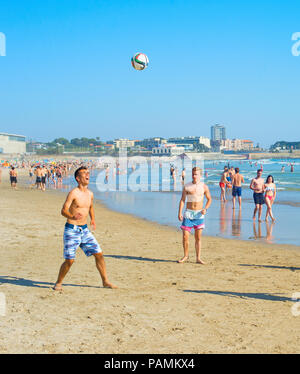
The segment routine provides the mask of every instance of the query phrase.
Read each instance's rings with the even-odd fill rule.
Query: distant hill
[[[279,141],[275,143],[270,147],[271,152],[272,151],[281,150],[293,150],[300,149],[300,141],[292,142],[283,141]]]

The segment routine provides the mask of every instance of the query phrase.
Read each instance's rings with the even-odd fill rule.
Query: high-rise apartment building
[[[218,125],[211,126],[211,141],[221,141],[226,139],[226,130],[224,126],[220,125],[216,124]]]

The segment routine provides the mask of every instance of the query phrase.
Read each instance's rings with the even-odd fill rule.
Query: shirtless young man
[[[195,235],[196,263],[205,264],[201,259],[201,239],[202,231],[204,228],[204,217],[207,212],[207,210],[211,204],[211,197],[209,189],[204,183],[200,181],[201,179],[202,170],[198,167],[194,167],[192,170],[192,181],[184,186],[181,199],[179,205],[178,219],[182,222],[181,228],[183,233],[183,241],[184,257],[177,262],[182,263],[187,261],[189,256],[189,234],[194,227]],[[187,199],[186,213],[182,214],[185,203]],[[203,207],[204,195],[207,199],[205,209]]]
[[[77,187],[70,191],[62,208],[61,213],[67,220],[64,232],[64,256],[65,260],[60,269],[54,290],[62,290],[62,283],[64,278],[75,260],[76,249],[79,247],[83,250],[86,256],[94,255],[96,266],[102,279],[103,286],[107,288],[118,288],[109,282],[106,272],[106,267],[102,251],[97,241],[93,235],[89,230],[87,226],[87,219],[89,214],[91,221],[91,225],[95,231],[96,227],[94,210],[93,205],[93,193],[88,189],[89,179],[89,171],[86,167],[82,166],[75,171],[75,178],[78,184]]]
[[[9,173],[10,177],[11,187],[14,189],[16,189],[17,179],[17,173],[14,167],[11,167],[11,169]]]
[[[238,196],[239,208],[240,210],[241,208],[241,203],[242,187],[242,183],[244,183],[244,177],[240,174],[239,173],[239,168],[235,168],[235,173],[233,177],[233,187],[232,191],[233,201],[233,209],[235,209],[235,202],[236,196]]]
[[[45,191],[46,189],[46,182],[47,170],[45,166],[44,164],[41,170],[41,187],[42,191]]]
[[[34,173],[35,173],[36,177],[36,185],[37,189],[42,189],[41,183],[42,181],[42,170],[40,166],[37,166]]]
[[[255,219],[257,211],[258,211],[258,221],[261,222],[262,208],[263,203],[264,205],[264,181],[262,177],[262,170],[258,168],[256,178],[252,179],[250,186],[250,189],[254,191],[253,196],[255,207],[253,215],[253,220]]]

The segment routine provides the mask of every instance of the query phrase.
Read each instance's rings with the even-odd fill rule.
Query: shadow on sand
[[[177,261],[161,259],[148,258],[142,257],[132,256],[114,255],[105,255],[105,257],[112,258],[128,260],[146,261],[153,262],[165,262],[176,263]]]
[[[278,269],[282,269],[294,271],[300,270],[300,268],[298,267],[290,267],[284,266],[268,265],[263,265],[247,264],[239,264],[239,266],[243,266],[256,267],[271,268]]]
[[[183,292],[197,293],[202,294],[210,294],[222,296],[234,297],[246,299],[256,299],[272,301],[279,301],[283,302],[288,301],[293,301],[292,298],[271,294],[265,293],[245,293],[239,292],[223,291],[201,290],[183,290]]]
[[[9,276],[0,276],[0,286],[3,284],[11,284],[19,286],[29,287],[46,288],[51,288],[54,286],[55,282],[52,283],[48,282],[44,282],[28,279]],[[99,286],[80,285],[78,284],[70,284],[64,283],[63,286],[81,287],[98,288],[102,288]]]

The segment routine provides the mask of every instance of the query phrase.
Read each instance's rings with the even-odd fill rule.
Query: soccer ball
[[[134,69],[139,70],[143,70],[146,68],[147,68],[149,61],[148,57],[143,53],[137,53],[131,58],[131,62]]]

